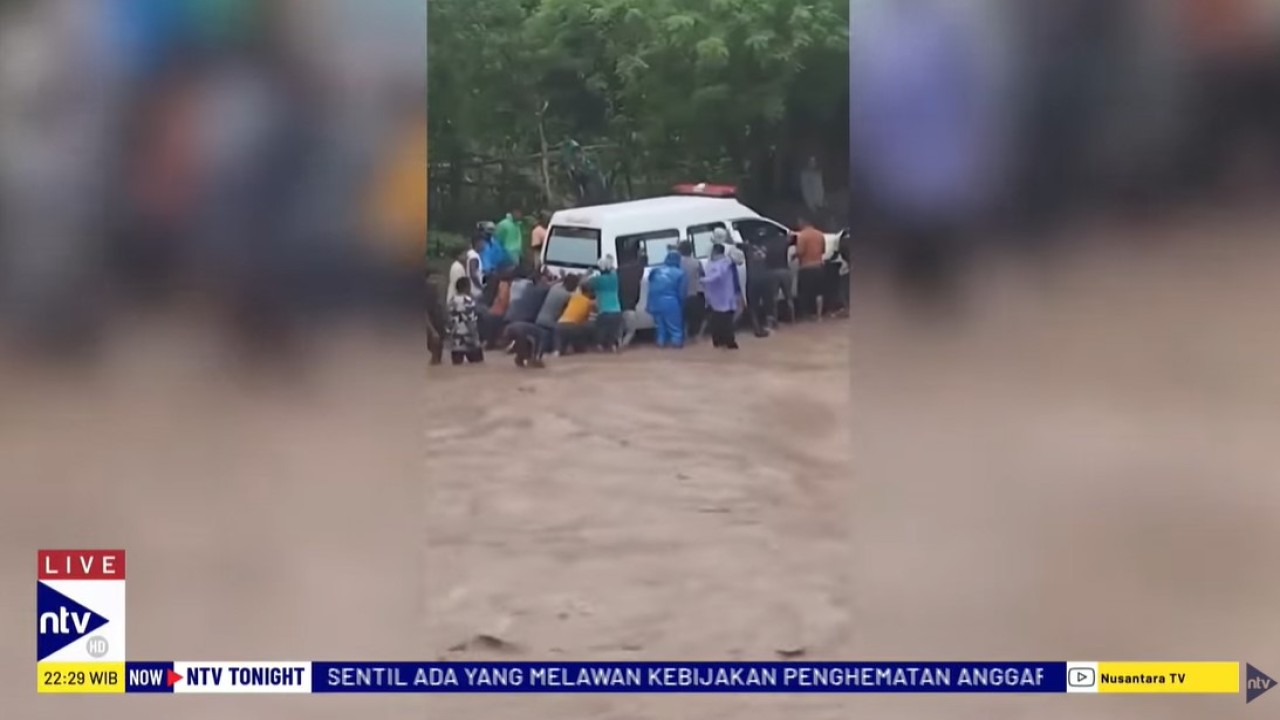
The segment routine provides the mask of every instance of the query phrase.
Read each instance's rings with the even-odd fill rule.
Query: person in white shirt
[[[446,297],[446,307],[448,307],[456,294],[456,287],[458,279],[468,277],[468,273],[465,265],[473,251],[469,249],[459,253],[450,267],[447,284]]]
[[[465,261],[466,274],[470,281],[472,297],[478,298],[483,290],[484,275],[480,251],[486,243],[485,238],[476,238],[473,242],[471,248],[467,251]]]
[[[805,167],[800,174],[800,185],[804,202],[809,212],[816,214],[825,209],[825,189],[823,173],[816,157],[810,156]]]

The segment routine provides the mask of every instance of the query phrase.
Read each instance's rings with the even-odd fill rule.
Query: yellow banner
[[[1240,690],[1240,667],[1238,662],[1099,662],[1097,672],[1097,693],[1217,694],[1238,694]]]
[[[37,662],[37,693],[78,694],[112,694],[125,692],[125,662]]]

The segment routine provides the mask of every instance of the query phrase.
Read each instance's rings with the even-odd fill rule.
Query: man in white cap
[[[737,280],[737,266],[727,257],[725,245],[718,242],[712,245],[711,255],[703,281],[704,290],[710,313],[708,320],[714,347],[733,350],[738,349],[734,331],[734,316],[739,306],[740,291],[736,286],[740,284]]]
[[[747,306],[746,286],[742,281],[742,276],[745,272],[746,264],[746,257],[743,251],[737,246],[729,243],[727,232],[724,233],[727,257],[732,261],[734,268],[733,280],[737,302],[737,308],[735,312],[735,321],[740,319]],[[717,229],[717,233],[722,232]]]
[[[619,278],[614,257],[606,254],[598,263],[599,273],[595,274],[587,281],[587,285],[595,292],[597,315],[596,321],[597,343],[603,350],[617,353],[622,335],[622,306],[619,293]]]

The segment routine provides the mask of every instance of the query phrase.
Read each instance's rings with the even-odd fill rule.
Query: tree
[[[734,182],[763,194],[780,190],[780,172],[811,144],[847,146],[848,92],[848,4],[843,0],[433,0],[429,5],[429,108],[434,159],[451,163],[469,152],[511,158],[540,152],[539,121],[552,146],[567,138],[615,147],[608,170],[635,178],[641,188],[656,192],[676,181],[700,179]]]

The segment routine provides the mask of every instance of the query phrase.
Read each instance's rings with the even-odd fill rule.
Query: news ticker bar
[[[927,693],[1240,694],[1242,665],[1237,662],[702,662],[330,662],[326,661],[166,662],[129,662],[38,663],[38,692],[44,693],[118,694],[127,693],[179,694],[188,693],[251,694],[361,693]]]

